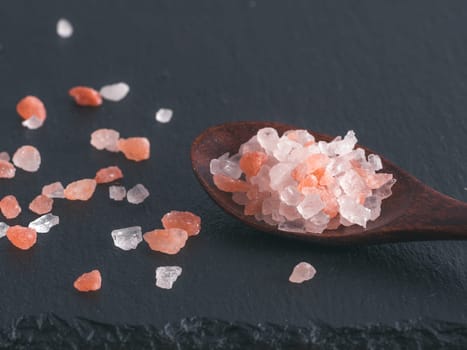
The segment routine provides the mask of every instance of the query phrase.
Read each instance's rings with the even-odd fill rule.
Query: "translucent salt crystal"
[[[98,129],[91,134],[91,140],[90,142],[92,146],[99,150],[105,150],[113,152],[119,152],[118,146],[118,142],[120,135],[118,131],[111,129]]]
[[[284,133],[284,136],[288,137],[289,139],[299,143],[302,145],[309,145],[315,142],[315,140],[314,136],[310,134],[307,130],[289,130]]]
[[[262,214],[265,215],[271,215],[276,208],[280,205],[280,200],[276,197],[274,195],[263,200],[262,207]]]
[[[281,140],[277,143],[276,148],[272,151],[273,155],[277,160],[282,162],[287,161],[290,155],[294,150],[301,149],[302,145],[296,142],[292,141],[287,138],[286,137],[283,141],[281,137]]]
[[[246,153],[263,151],[263,149],[259,143],[256,135],[255,134],[252,138],[245,143],[241,145],[239,150],[239,154],[242,155]]]
[[[279,213],[279,211],[277,207],[273,212],[272,211],[271,217],[276,223],[280,223],[285,222],[287,221],[285,217]]]
[[[370,192],[364,180],[355,171],[350,169],[344,174],[337,179],[342,189],[346,194],[356,197],[361,194]]]
[[[42,194],[50,198],[65,198],[64,192],[64,188],[61,182],[54,182],[54,183],[47,185],[45,185],[42,189]]]
[[[250,181],[253,185],[257,185],[260,192],[266,192],[270,190],[270,186],[269,173],[271,168],[268,166],[264,165],[257,174],[257,175],[251,178],[250,177]]]
[[[131,90],[130,89],[129,85],[123,82],[119,82],[114,84],[106,85],[101,88],[99,92],[102,97],[107,100],[117,102],[125,98],[129,92]]]
[[[338,198],[338,200],[340,215],[347,220],[352,223],[357,224],[365,228],[367,222],[371,217],[371,210],[359,204],[354,198],[350,196],[345,195]]]
[[[317,233],[321,233],[325,230],[327,229],[328,224],[330,220],[329,216],[327,215],[322,211],[320,211],[320,212],[316,214],[308,220],[306,221],[305,225],[306,229],[308,232]]]
[[[0,152],[0,160],[2,160],[8,162],[10,161],[10,157],[8,153],[6,152]]]
[[[297,206],[290,206],[284,203],[280,203],[278,213],[283,216],[289,221],[295,220],[297,219],[301,219],[301,215],[298,211],[296,207]]]
[[[133,226],[135,227],[130,227],[117,229],[112,231],[111,234],[115,246],[125,251],[135,249],[139,244],[142,240],[142,230],[140,226]]]
[[[377,189],[373,190],[373,195],[374,195],[383,199],[390,197],[392,194],[392,189],[391,191],[392,186],[396,183],[396,179],[392,179],[386,183],[381,187]]]
[[[289,281],[293,283],[302,283],[311,279],[315,276],[316,272],[316,269],[310,264],[306,262],[301,262],[295,266],[289,278]]]
[[[364,206],[372,211],[371,212],[370,220],[374,220],[380,216],[381,210],[381,198],[376,196],[370,196],[365,199]]]
[[[163,289],[172,289],[173,285],[178,278],[182,272],[182,268],[178,266],[161,266],[156,269],[155,278],[156,276],[156,286]]]
[[[303,196],[301,192],[297,190],[298,189],[294,186],[288,186],[281,190],[280,193],[280,198],[284,203],[288,205],[295,206],[299,204],[303,199]]]
[[[338,176],[343,174],[347,171],[352,168],[352,166],[350,162],[344,158],[340,157],[332,158],[326,169],[328,170],[331,176]]]
[[[265,222],[270,225],[275,226],[278,224],[273,220],[271,215],[261,215],[261,219]]]
[[[241,192],[237,192],[232,194],[232,200],[236,203],[240,205],[244,205],[248,203],[249,201],[248,197],[247,197],[246,193]]]
[[[357,138],[355,137],[355,133],[353,130],[349,130],[351,131],[348,131],[344,138],[344,139],[337,141],[333,142],[333,152],[338,155],[341,155],[346,154],[352,151],[355,146],[357,142]]]
[[[62,18],[57,22],[56,28],[57,34],[62,38],[68,38],[72,36],[73,32],[73,28],[72,24],[66,19]]]
[[[21,147],[17,150],[13,156],[12,160],[15,166],[29,172],[35,172],[39,169],[41,162],[41,157],[39,151],[33,146],[26,145]]]
[[[268,155],[272,154],[276,147],[279,140],[279,138],[278,134],[276,130],[272,128],[263,128],[258,131],[257,135],[257,139],[258,143],[262,146]]]
[[[37,117],[33,115],[29,118],[23,121],[22,124],[25,127],[31,130],[34,130],[39,128],[43,125],[44,121],[44,120]]]
[[[58,225],[59,223],[59,217],[50,213],[40,217],[29,223],[28,227],[34,229],[36,232],[41,233],[48,233],[52,227]]]
[[[293,221],[286,221],[278,224],[278,229],[282,231],[300,233],[305,233],[306,231],[305,224],[303,220],[297,220]]]
[[[222,174],[230,177],[235,179],[239,179],[242,173],[241,168],[240,170],[238,156],[235,156],[229,159],[229,153],[225,153],[220,157],[216,159],[212,159],[210,162],[210,173],[214,175],[217,174]]]
[[[273,190],[278,190],[296,182],[291,176],[291,172],[294,168],[296,164],[288,163],[278,163],[272,167],[269,172],[270,186]]]
[[[121,186],[110,186],[109,189],[109,195],[110,199],[112,199],[116,201],[122,201],[126,196],[126,191],[125,187]]]
[[[324,209],[324,204],[319,195],[315,194],[308,194],[297,207],[298,212],[301,214],[304,219],[308,219],[312,217],[323,209]]]
[[[127,199],[129,203],[135,204],[139,204],[143,202],[149,195],[149,191],[145,188],[145,186],[141,184],[137,184],[137,185],[130,189],[127,193]]]
[[[156,112],[155,117],[156,121],[160,122],[161,123],[169,123],[171,120],[173,116],[173,111],[170,109],[165,108],[161,108]]]
[[[368,154],[368,165],[369,165],[371,170],[373,171],[377,171],[382,169],[382,162],[380,156],[374,154],[370,154],[369,156]]]
[[[5,235],[6,237],[6,233],[9,227],[10,226],[3,222],[0,222],[0,238],[4,237]]]

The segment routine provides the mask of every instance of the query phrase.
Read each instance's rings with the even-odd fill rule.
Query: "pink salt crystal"
[[[119,152],[118,146],[118,142],[120,135],[118,131],[111,129],[98,129],[91,134],[91,140],[90,142],[92,146],[99,150],[105,150],[113,152]]]
[[[110,186],[109,189],[109,195],[110,199],[112,199],[116,201],[122,201],[126,196],[126,191],[125,187],[121,186]]]
[[[21,208],[15,196],[11,195],[6,195],[0,202],[0,209],[5,218],[9,219],[13,219],[17,217],[21,212]]]
[[[109,183],[117,180],[123,178],[123,174],[119,167],[115,166],[111,166],[109,167],[103,168],[99,170],[96,174],[95,179],[98,184]]]
[[[14,166],[9,162],[4,160],[0,160],[0,178],[13,178],[15,175],[16,170]]]
[[[54,183],[47,185],[45,185],[42,189],[42,194],[50,198],[65,198],[64,193],[64,188],[61,182],[54,182]]]
[[[10,157],[8,153],[6,152],[0,152],[0,160],[2,160],[8,162],[10,161]]]
[[[173,228],[177,228],[185,230],[189,236],[198,235],[200,231],[201,227],[201,218],[193,213],[186,211],[177,211],[173,210],[165,214],[161,220],[164,228],[167,229]]]
[[[80,200],[84,201],[89,200],[92,196],[95,190],[96,186],[96,181],[93,179],[83,179],[71,183],[65,188],[64,193],[66,199],[71,200]]]
[[[169,228],[171,229],[158,230],[154,230],[146,233],[142,236],[152,250],[161,252],[172,255],[177,253],[184,247],[186,242],[188,238],[188,234],[185,230],[177,228]]]
[[[310,264],[306,262],[301,262],[295,266],[289,278],[289,281],[293,283],[302,283],[311,279],[315,276],[316,272],[316,269]]]
[[[42,215],[48,213],[52,211],[53,203],[53,199],[41,194],[34,198],[32,202],[30,203],[29,208],[31,211],[39,215]]]
[[[28,145],[20,147],[13,156],[12,160],[15,166],[29,172],[35,172],[39,169],[41,162],[41,157],[39,151],[33,146]]]

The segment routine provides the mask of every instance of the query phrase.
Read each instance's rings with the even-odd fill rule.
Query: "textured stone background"
[[[353,127],[362,142],[442,192],[467,201],[467,46],[467,1],[350,1],[161,1],[85,0],[80,2],[4,0],[0,2],[0,149],[12,152],[23,143],[37,146],[43,154],[43,165],[36,175],[19,171],[14,181],[0,181],[0,196],[16,193],[24,208],[44,184],[57,180],[65,182],[94,175],[97,168],[117,164],[124,170],[126,187],[143,182],[152,195],[141,207],[110,202],[103,186],[89,203],[57,202],[54,213],[61,217],[61,225],[39,239],[38,245],[29,252],[15,251],[5,239],[0,240],[0,324],[6,324],[19,316],[51,312],[66,320],[79,317],[110,323],[147,324],[158,327],[185,317],[198,316],[253,323],[268,322],[306,326],[314,319],[338,326],[417,319],[421,317],[466,323],[467,242],[416,243],[332,249],[266,236],[235,221],[212,203],[197,183],[191,171],[189,152],[191,140],[209,125],[236,120],[276,120],[331,134],[342,134]],[[139,224],[146,230],[159,227],[162,214],[171,209],[191,210],[202,215],[204,227],[199,237],[193,238],[177,257],[153,253],[143,244],[133,253],[114,249],[109,232],[115,228]],[[126,136],[144,135],[152,139],[152,159],[138,165],[115,155],[94,150],[89,144],[89,133],[100,127],[113,127]],[[67,89],[80,83],[97,87],[120,80],[128,82],[132,89],[128,97],[120,103],[107,102],[99,109],[76,108],[67,97]],[[36,132],[23,129],[15,112],[16,101],[26,94],[38,94],[46,103],[49,115],[45,126]],[[103,289],[95,295],[78,295],[71,286],[76,276],[95,267],[103,271]],[[181,265],[185,270],[171,292],[154,287],[154,268],[168,264]],[[319,272],[314,280],[304,285],[290,285],[286,280],[294,264],[303,260],[313,263]],[[67,41],[55,35],[55,22],[62,16],[72,20],[76,34]],[[173,121],[166,125],[157,124],[152,114],[160,107],[172,107],[175,112]],[[17,222],[28,223],[33,216],[25,212]]]

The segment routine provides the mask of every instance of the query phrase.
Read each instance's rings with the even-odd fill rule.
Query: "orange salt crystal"
[[[239,165],[241,169],[247,177],[256,176],[259,171],[262,165],[266,162],[267,158],[266,154],[262,152],[248,152],[243,155],[239,161]]]
[[[34,246],[37,240],[37,234],[35,230],[27,227],[17,225],[8,228],[6,235],[8,239],[12,244],[18,248],[23,250],[27,250]]]
[[[178,228],[186,231],[189,236],[193,236],[199,234],[201,226],[201,218],[193,213],[186,211],[174,211],[169,212],[164,215],[161,221],[165,229]]]
[[[118,140],[118,149],[124,154],[126,158],[135,161],[140,161],[144,160],[149,159],[150,155],[150,143],[148,139],[144,137],[131,137],[126,139],[122,138]]]
[[[21,212],[21,208],[15,196],[11,195],[8,195],[3,198],[0,202],[0,209],[5,218],[9,219],[13,219],[17,217]]]
[[[96,291],[100,289],[102,284],[102,278],[99,270],[96,269],[89,272],[83,274],[76,279],[74,283],[74,288],[81,292],[83,292]]]
[[[308,173],[316,171],[318,169],[323,168],[327,165],[329,161],[329,157],[324,154],[312,154],[307,158],[305,162],[307,167],[307,171]]]
[[[53,203],[53,199],[41,194],[34,198],[32,202],[30,203],[29,208],[31,211],[39,215],[45,214],[50,212],[52,211]]]
[[[217,188],[225,192],[247,192],[251,186],[243,180],[233,179],[227,176],[220,174],[215,174],[213,177],[214,184],[215,184]]]
[[[123,174],[120,168],[116,166],[111,166],[109,167],[100,169],[96,174],[95,179],[97,183],[98,184],[109,183],[119,179],[123,178]]]
[[[46,119],[46,110],[44,105],[40,99],[34,96],[26,96],[19,101],[16,107],[17,112],[22,118],[26,120],[33,116],[35,116],[39,119],[43,121]]]
[[[323,202],[325,206],[323,210],[323,212],[331,218],[332,218],[336,217],[339,212],[339,206],[335,196],[328,191],[324,190],[321,190],[319,194],[321,199]]]
[[[96,181],[93,179],[83,179],[71,183],[65,188],[64,193],[66,199],[71,200],[81,200],[85,201],[90,199],[95,191],[96,185]]]
[[[244,210],[244,214],[247,215],[253,215],[257,213],[261,213],[263,199],[255,199],[250,201],[245,205]]]
[[[102,99],[99,93],[95,90],[89,87],[82,86],[78,86],[69,90],[69,94],[75,101],[77,105],[84,106],[90,106],[94,107],[102,105]]]
[[[315,175],[309,174],[310,175],[306,175],[302,181],[298,184],[297,189],[302,192],[303,192],[304,188],[312,187],[311,188],[318,186],[318,181]]]
[[[172,228],[168,229],[158,229],[146,233],[142,236],[152,250],[172,255],[178,253],[185,245],[188,235],[186,231],[182,229],[178,228]]]
[[[299,182],[303,180],[307,174],[307,168],[306,164],[302,164],[304,163],[298,165],[292,170],[291,174],[292,178]]]
[[[13,164],[12,164],[9,162],[4,160],[0,160],[0,178],[13,178],[15,175],[16,169]]]

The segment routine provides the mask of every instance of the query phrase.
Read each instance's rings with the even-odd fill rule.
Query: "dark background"
[[[76,2],[4,0],[0,2],[0,149],[12,153],[22,144],[33,144],[42,152],[43,163],[39,172],[32,174],[18,170],[15,180],[0,180],[0,196],[15,193],[24,209],[17,222],[27,224],[33,217],[26,207],[43,185],[60,179],[65,184],[77,179],[94,176],[96,169],[117,164],[124,170],[126,187],[142,182],[152,194],[142,206],[109,201],[106,186],[100,186],[90,202],[56,201],[54,212],[62,222],[48,234],[40,234],[37,246],[26,252],[14,249],[5,238],[0,241],[0,325],[5,325],[18,316],[52,312],[68,320],[79,316],[103,322],[160,325],[189,316],[202,316],[255,323],[264,321],[304,326],[317,319],[337,326],[416,319],[422,317],[466,323],[467,259],[465,242],[410,243],[368,247],[326,248],[274,237],[252,230],[229,217],[207,197],[192,174],[189,151],[193,138],[210,125],[236,120],[268,120],[284,122],[330,134],[342,134],[354,128],[361,143],[381,153],[434,188],[461,200],[467,200],[467,2],[463,1],[250,1],[143,1],[89,0]],[[160,227],[160,217],[170,209],[191,210],[203,217],[203,229],[176,257],[150,251],[143,242],[136,251],[125,252],[113,247],[110,230],[140,224],[144,231]],[[147,136],[151,141],[152,159],[136,164],[112,153],[96,151],[89,144],[89,133],[102,126],[118,129],[123,136]],[[131,93],[120,103],[105,102],[100,109],[77,108],[66,95],[70,87],[81,84],[98,87],[123,80],[131,86]],[[43,128],[32,132],[22,127],[14,109],[18,100],[29,93],[39,96],[47,106],[48,118]],[[94,294],[78,294],[71,285],[78,274],[99,267],[103,276],[103,290]],[[162,265],[180,265],[185,270],[171,291],[154,287],[154,269]],[[302,285],[291,285],[286,279],[297,262],[308,261],[318,269],[317,277]],[[60,17],[68,18],[76,29],[72,38],[65,40],[57,37],[54,26]],[[165,125],[155,123],[154,112],[161,107],[174,108],[174,121]]]

